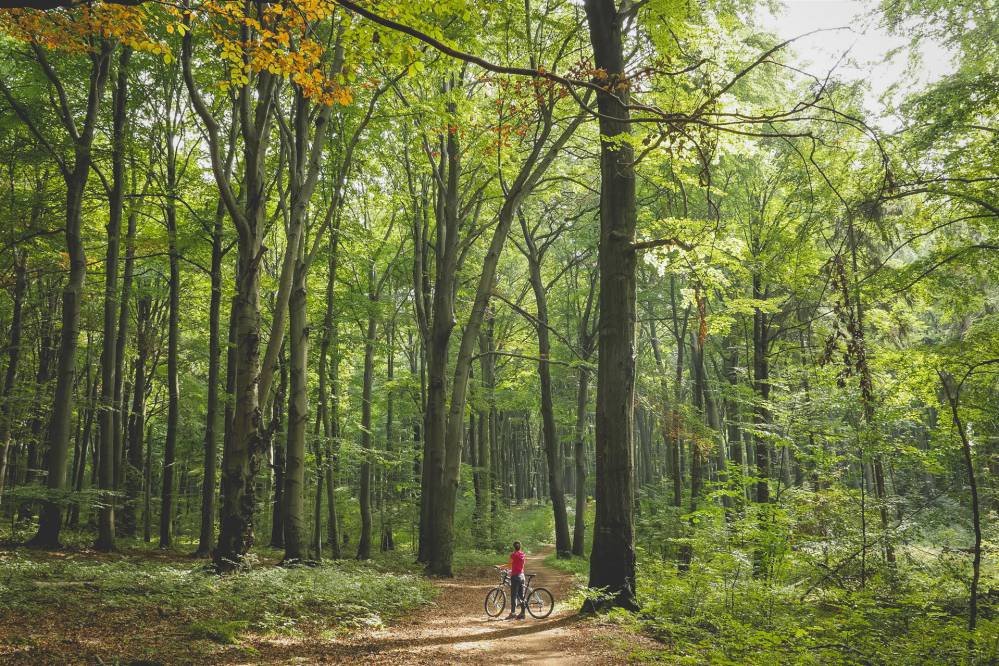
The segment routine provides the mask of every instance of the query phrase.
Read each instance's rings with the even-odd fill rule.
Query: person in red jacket
[[[511,583],[511,610],[506,619],[525,619],[526,606],[524,598],[525,580],[524,572],[525,554],[521,548],[521,544],[518,540],[513,543],[513,551],[510,556],[509,566]],[[520,612],[517,616],[517,609],[518,603],[520,606]]]

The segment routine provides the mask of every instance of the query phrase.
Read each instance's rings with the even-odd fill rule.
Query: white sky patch
[[[892,129],[898,125],[897,121],[887,116],[882,98],[894,85],[900,85],[899,93],[921,88],[953,71],[952,55],[939,43],[925,40],[914,54],[906,36],[889,33],[880,23],[880,17],[872,11],[872,3],[859,0],[786,0],[775,14],[761,7],[757,16],[760,26],[773,32],[784,40],[821,29],[826,30],[797,40],[792,46],[792,63],[809,73],[824,79],[829,70],[835,67],[833,78],[845,81],[867,81],[869,91],[865,100],[866,109],[883,129]],[[919,61],[912,65],[914,55]],[[899,50],[890,56],[894,48]]]

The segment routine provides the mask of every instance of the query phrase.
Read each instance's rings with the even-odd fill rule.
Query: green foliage
[[[856,551],[863,546],[856,528],[855,495],[836,488],[831,491],[786,493],[780,502],[764,510],[748,507],[744,513],[728,515],[714,502],[698,513],[703,520],[681,541],[693,547],[694,561],[687,571],[680,570],[670,548],[662,545],[676,543],[677,524],[668,518],[673,510],[655,496],[643,502],[643,513],[667,518],[641,522],[638,589],[642,609],[636,617],[640,625],[668,647],[660,653],[643,655],[644,659],[673,664],[717,663],[721,664],[826,663],[859,664],[988,664],[999,658],[999,616],[987,605],[974,636],[966,628],[968,561],[966,553],[935,548],[929,544],[968,540],[967,528],[937,523],[934,516],[952,515],[945,503],[930,510],[920,539],[902,549],[895,569],[884,566],[875,547],[868,552],[865,572]],[[999,584],[999,571],[994,563],[985,575],[985,588]],[[874,524],[876,511],[868,519]]]

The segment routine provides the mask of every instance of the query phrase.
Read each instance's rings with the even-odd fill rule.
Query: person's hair
[[[521,542],[517,541],[514,541],[513,546],[515,551],[521,549]]]

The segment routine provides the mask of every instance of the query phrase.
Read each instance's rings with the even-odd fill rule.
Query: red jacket
[[[510,559],[511,575],[521,575],[524,571],[525,553],[522,551],[515,551],[511,553]]]

